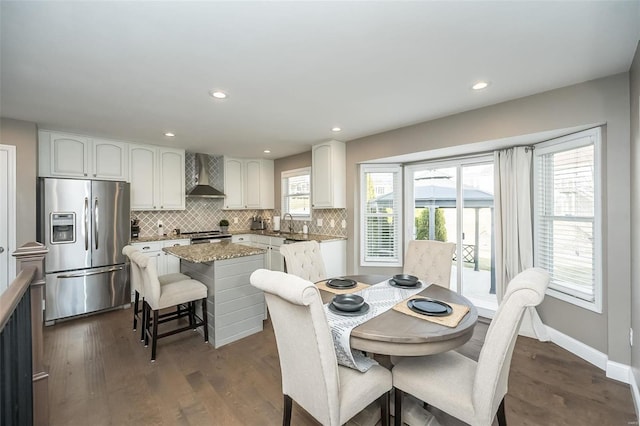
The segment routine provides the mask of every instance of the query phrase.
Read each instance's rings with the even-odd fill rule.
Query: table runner
[[[371,308],[366,314],[359,316],[346,316],[337,314],[328,309],[329,303],[324,305],[325,312],[331,331],[338,364],[364,372],[378,363],[374,360],[365,356],[361,351],[353,352],[350,347],[350,335],[353,328],[387,311],[399,302],[408,298],[424,290],[428,286],[421,282],[422,286],[415,288],[400,288],[392,286],[386,280],[368,287],[360,291],[353,293],[362,296]]]

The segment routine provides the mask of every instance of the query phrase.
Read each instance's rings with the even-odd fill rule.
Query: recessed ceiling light
[[[209,92],[212,97],[219,99],[224,99],[228,97],[228,96],[225,92],[218,90],[212,90]]]
[[[175,137],[175,134],[171,132],[167,132],[163,134],[167,137]]]
[[[267,149],[263,151],[265,154],[270,154],[271,152],[271,151]]]
[[[489,83],[485,81],[477,81],[472,87],[473,90],[481,90],[486,88],[487,86],[488,88]]]
[[[331,130],[334,132],[340,132],[342,129],[339,127],[333,127]]]

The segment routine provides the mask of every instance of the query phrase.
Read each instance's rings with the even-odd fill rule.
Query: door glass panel
[[[433,240],[457,243],[457,172],[456,167],[444,167],[442,168],[427,168],[415,171],[413,176],[413,197],[414,207],[413,212],[414,218],[413,239],[420,240]],[[451,276],[451,289],[457,289],[455,269]]]
[[[462,266],[461,293],[476,305],[493,310],[498,306],[495,291],[494,239],[493,220],[494,185],[493,180],[493,164],[462,165],[462,189],[463,201],[462,228],[460,245],[462,260],[457,264]]]
[[[450,288],[470,299],[477,306],[494,312],[497,307],[497,299],[495,293],[493,209],[494,200],[493,175],[493,162],[489,160],[482,160],[471,163],[462,160],[449,162],[443,165],[425,165],[413,167],[409,178],[412,185],[412,208],[408,216],[411,229],[408,236],[413,239],[452,242],[456,244],[456,251],[453,258]]]

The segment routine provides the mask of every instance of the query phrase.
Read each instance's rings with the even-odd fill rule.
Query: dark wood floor
[[[45,358],[49,366],[50,421],[52,425],[281,425],[282,403],[279,362],[273,332],[269,322],[265,322],[265,331],[219,349],[204,344],[200,334],[188,332],[159,341],[158,361],[150,363],[150,347],[145,349],[131,329],[131,309],[105,313],[61,323],[45,328]],[[515,348],[506,403],[507,420],[511,426],[532,425],[621,425],[637,424],[629,386],[606,378],[604,372],[553,344],[520,337]],[[487,328],[487,324],[478,324],[473,338],[459,351],[476,360]],[[292,425],[318,425],[311,417],[294,404]],[[461,425],[458,421],[434,410],[436,416],[442,425]]]

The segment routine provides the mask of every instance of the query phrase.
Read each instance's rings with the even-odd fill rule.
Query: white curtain
[[[494,152],[495,193],[494,197],[495,209],[495,228],[496,250],[495,254],[496,272],[496,293],[500,303],[508,284],[518,273],[533,266],[533,252],[532,201],[532,165],[533,149],[528,147],[515,147]],[[549,337],[546,329],[534,307],[530,307],[525,314],[520,333],[535,337],[542,341],[548,341]]]

